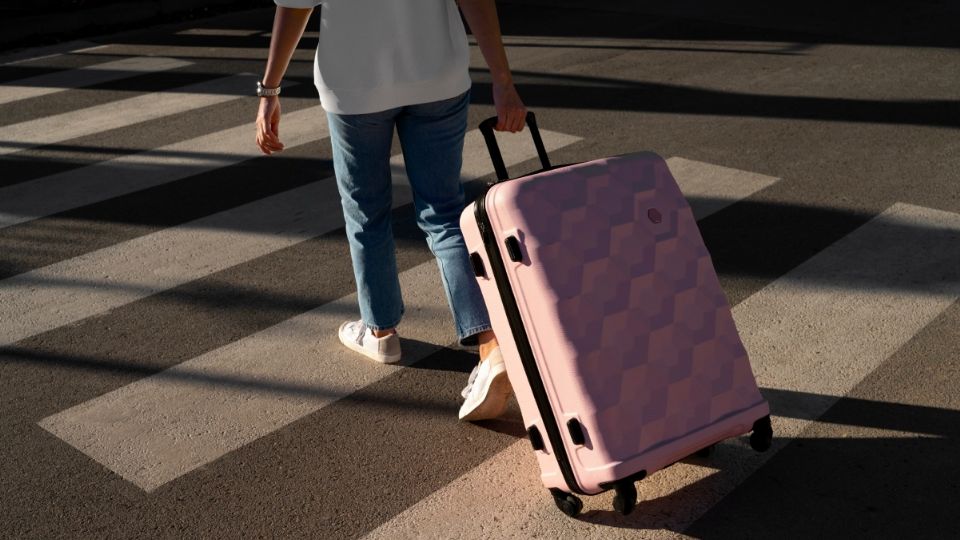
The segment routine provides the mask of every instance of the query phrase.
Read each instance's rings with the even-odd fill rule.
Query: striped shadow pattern
[[[133,500],[139,519],[121,519],[126,535],[144,535],[171,513],[184,525],[216,523],[221,534],[284,533],[284,521],[305,521],[315,536],[473,538],[524,536],[634,537],[641,527],[652,537],[675,537],[776,456],[750,454],[742,440],[722,444],[713,463],[679,463],[640,484],[642,505],[628,521],[617,522],[600,511],[611,503],[606,495],[590,499],[584,521],[569,521],[552,507],[540,485],[517,411],[481,426],[455,423],[458,393],[476,357],[448,347],[454,340],[437,268],[409,216],[411,198],[401,157],[391,160],[395,181],[395,221],[408,317],[401,328],[407,357],[403,366],[376,366],[343,351],[332,334],[339,322],[357,315],[336,189],[327,165],[314,158],[323,174],[296,187],[31,269],[0,281],[0,427],[16,441],[0,462],[0,477],[59,486],[64,477],[63,497],[86,501],[74,510],[87,523],[116,520],[109,511]],[[738,302],[734,312],[761,384],[776,413],[777,452],[802,436],[843,396],[949,308],[958,296],[956,246],[960,215],[897,203],[820,246],[817,253]],[[258,162],[244,117],[231,128],[0,188],[0,229],[14,227],[229,168],[242,174],[249,163]],[[237,75],[8,126],[0,155],[139,124],[237,99],[256,77]],[[783,182],[773,177],[674,156],[668,162],[702,227],[737,214]],[[53,99],[76,88],[196,63],[219,51],[195,51],[185,59],[122,55],[137,45],[112,47],[119,60],[12,82],[0,102]],[[318,107],[307,105],[285,115],[281,130],[289,148],[325,155],[325,122]],[[466,139],[463,181],[473,185],[493,172],[478,132],[469,132]],[[502,147],[507,164],[531,164],[536,153],[524,136]],[[569,150],[581,137],[546,130],[548,151]],[[251,33],[200,28],[184,35],[234,37]]]
[[[0,104],[8,103],[57,93],[67,90],[115,81],[146,73],[154,73],[189,66],[191,62],[176,59],[160,57],[134,57],[100,63],[77,69],[55,72],[45,75],[40,75],[3,84],[0,88]]]
[[[51,144],[95,133],[123,127],[236,99],[246,94],[258,77],[252,74],[241,74],[198,83],[175,89],[171,91],[146,94],[114,102],[6,126],[4,138],[0,140],[0,156],[6,155],[39,146]]]
[[[388,368],[374,369],[340,350],[332,331],[356,302],[351,295],[182,365],[45,420],[40,424],[144,489],[151,490],[246,443],[313,412],[391,372]],[[314,213],[293,226],[308,229],[296,235],[289,231],[268,232],[268,237],[286,237],[292,244],[343,227],[334,182],[328,181],[282,194],[284,202],[241,213],[231,224],[193,224],[185,234],[204,239],[189,259],[206,271],[218,263],[233,264],[226,254],[247,252],[216,231],[247,226],[258,216],[274,215],[284,219],[308,211],[307,200]],[[436,346],[452,342],[454,337],[438,329],[449,330],[443,322],[445,300],[434,263],[428,263],[404,274],[403,287],[408,298],[407,309],[423,315],[404,325],[404,337]],[[196,383],[195,373],[218,374],[213,377],[262,382],[269,386],[311,388],[319,397],[302,401],[280,400],[256,387],[249,390]],[[492,166],[486,163],[482,138],[477,131],[469,132],[465,142],[464,181],[491,173]],[[192,241],[181,236],[164,243],[166,249],[151,244],[143,248],[144,255],[178,250],[182,253]],[[537,156],[531,143],[514,147],[504,160],[510,165]],[[549,151],[576,142],[577,138],[547,131],[542,133]],[[395,157],[392,163],[398,187],[407,185],[402,156]],[[397,189],[393,203],[399,206],[413,202],[409,190]],[[156,261],[130,270],[128,280],[144,274],[147,267],[158,267]],[[141,248],[130,246],[116,246],[124,258]],[[279,250],[289,245],[275,241],[263,249]],[[118,411],[137,411],[118,423]],[[84,307],[97,304],[89,296],[80,302]],[[97,261],[95,268],[120,266]],[[408,361],[417,361],[424,356],[407,354]],[[172,266],[182,273],[184,265],[179,262]],[[213,430],[202,430],[202,426],[219,426]],[[220,429],[226,422],[230,426],[225,432]],[[76,268],[63,273],[77,275]],[[268,364],[257,361],[269,357]],[[187,441],[196,446],[182,447]],[[174,404],[180,411],[168,410]],[[172,425],[163,419],[175,419]],[[318,340],[322,353],[316,351]],[[219,407],[202,406],[219,403]]]

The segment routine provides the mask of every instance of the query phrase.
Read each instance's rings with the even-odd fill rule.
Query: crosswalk
[[[455,338],[437,267],[408,216],[412,200],[401,154],[391,158],[401,279],[407,314],[401,329],[406,355],[402,366],[372,365],[342,348],[333,334],[341,321],[357,316],[336,183],[327,166],[312,181],[229,208],[32,268],[0,280],[0,384],[12,399],[0,399],[4,421],[29,427],[14,452],[28,452],[33,444],[96,466],[97,477],[80,482],[99,492],[118,492],[134,486],[142,504],[176,498],[179,490],[227,489],[235,479],[243,492],[263,496],[245,484],[286,485],[306,479],[287,475],[275,464],[313,454],[329,468],[310,472],[312,496],[329,506],[343,500],[378,501],[375,491],[384,492],[383,511],[343,518],[349,507],[316,523],[318,535],[381,538],[619,537],[622,530],[587,519],[574,521],[558,513],[542,488],[515,409],[503,421],[481,426],[456,424],[457,393],[474,358],[452,347]],[[670,511],[644,515],[644,503],[636,510],[649,538],[676,537],[812,425],[825,412],[957,301],[960,291],[960,214],[896,202],[734,305],[734,314],[760,385],[771,402],[777,439],[771,452],[757,456],[740,440],[726,441],[709,463],[683,461],[639,483],[641,501],[670,500]],[[46,223],[52,216],[220,170],[269,159],[256,154],[249,117],[227,128],[0,187],[0,231]],[[136,96],[8,125],[0,141],[0,161],[110,130],[131,129],[178,114],[239,100],[257,77],[241,73]],[[146,48],[123,45],[94,51],[119,58],[0,84],[0,105],[61,98],[74,90],[144,74],[201,65],[207,50],[144,56]],[[790,181],[675,155],[667,161],[702,225]],[[286,147],[325,156],[329,133],[322,109],[313,103],[284,114],[281,130]],[[493,174],[481,135],[473,129],[466,136],[461,181],[471,186]],[[547,150],[575,156],[592,134],[551,129],[550,112],[540,115]],[[502,145],[508,167],[534,164],[537,153],[524,133]],[[261,31],[197,28],[180,34],[242,39]],[[196,309],[226,322],[220,327],[181,323],[179,314]],[[382,449],[386,457],[397,448],[423,452],[403,463],[363,453]],[[610,493],[585,499],[588,516],[610,508]],[[246,310],[223,299],[233,293],[261,299]],[[33,380],[47,393],[32,397],[16,377]],[[139,348],[146,339],[155,341],[148,354]],[[14,261],[23,255],[14,250],[0,254]]]
[[[73,70],[58,71],[50,74],[36,76],[6,84],[0,90],[0,104],[18,101],[53,94],[75,88],[100,84],[119,80],[141,74],[159,72],[189,66],[190,62],[165,57],[134,57],[100,63]]]
[[[317,336],[332,337],[329,332],[356,301],[352,295],[185,363],[152,378],[119,390],[42,422],[43,427],[61,436],[144,489],[152,489],[269,432],[319,409],[325,404],[355,391],[377,379],[369,375],[372,366],[350,362],[334,339],[322,339],[323,365],[315,362]],[[267,238],[289,238],[266,249],[280,249],[290,242],[317,236],[343,226],[334,180],[328,180],[283,194],[289,204],[257,207],[231,226],[221,225],[224,230],[245,226],[256,217],[273,214],[292,220],[290,225],[309,230],[298,235],[283,231],[268,233]],[[430,330],[446,329],[441,316],[422,320],[419,313],[444,315],[445,299],[434,263],[425,263],[403,273],[402,285],[419,319],[404,325],[404,337],[437,344]],[[195,390],[188,391],[189,399],[180,395],[183,384],[192,389],[197,383],[191,373],[208,373],[274,385],[307,388],[322,397],[303,404],[280,401],[261,389],[227,388],[205,385],[214,396]],[[189,260],[196,261],[200,252],[211,257],[201,263],[204,270],[213,270],[213,260],[231,263],[217,248],[233,253],[242,251],[217,235],[203,232],[197,236],[212,236]],[[482,136],[472,131],[465,141],[465,182],[474,179],[473,173],[491,168],[478,162],[485,161]],[[578,139],[546,131],[542,134],[549,151]],[[519,161],[513,156],[521,155],[527,160],[536,155],[531,142],[504,157],[508,165]],[[304,209],[303,201],[314,201],[316,227],[301,219],[293,220]],[[228,432],[197,430],[215,419],[220,426],[227,417]],[[412,203],[410,195],[399,189],[393,204],[400,205]],[[404,183],[402,157],[393,160],[399,182]],[[118,412],[137,410],[126,422],[116,422]],[[171,241],[179,254],[189,250],[184,241]],[[189,440],[199,448],[182,448],[176,441]],[[129,435],[130,431],[147,435],[143,441]],[[142,275],[146,269],[138,266],[130,275]],[[117,245],[126,258],[131,248]],[[392,372],[381,368],[375,372],[382,377]],[[150,246],[144,252],[169,252]],[[79,301],[85,306],[100,304],[86,299]],[[175,426],[165,425],[163,419],[175,419]],[[197,434],[191,438],[183,437],[183,430]],[[115,462],[112,455],[120,455],[124,461]],[[455,341],[450,335],[439,343]],[[408,355],[408,361],[420,360],[414,355]],[[104,426],[101,418],[113,419]],[[136,456],[134,463],[123,462]],[[200,405],[218,403],[217,407]]]
[[[249,134],[249,126],[237,126],[146,151],[120,157],[64,172],[14,184],[0,190],[0,229],[43,217],[178,180],[245,161],[256,156],[257,151]],[[317,106],[291,113],[284,118],[284,137],[291,148],[317,141],[325,137],[326,125],[321,108]]]
[[[5,136],[0,141],[0,156],[9,154],[39,146],[57,143],[91,134],[119,128],[236,99],[244,95],[243,90],[251,87],[258,78],[252,74],[241,74],[197,83],[168,91],[146,94],[114,102],[56,115],[23,122],[5,127]]]

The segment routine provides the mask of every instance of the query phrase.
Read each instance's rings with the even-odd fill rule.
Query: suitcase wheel
[[[754,451],[763,452],[770,448],[772,444],[773,433],[772,429],[771,420],[769,415],[755,421],[753,425],[753,430],[750,436],[750,444]]]
[[[582,501],[574,495],[555,488],[551,488],[550,491],[558,508],[567,516],[574,517],[579,514],[583,507]]]
[[[631,479],[618,482],[614,485],[615,494],[613,504],[614,510],[623,515],[628,515],[635,509],[637,502],[637,491],[634,481]]]

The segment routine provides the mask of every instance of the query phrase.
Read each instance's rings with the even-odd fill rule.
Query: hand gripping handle
[[[498,181],[503,181],[509,179],[506,167],[499,149],[494,132],[494,127],[497,123],[498,117],[494,116],[482,121],[479,126],[481,132],[484,138],[497,175]],[[550,169],[551,165],[536,123],[536,119],[533,111],[528,111],[526,117],[526,124],[529,128],[539,157],[544,170]]]

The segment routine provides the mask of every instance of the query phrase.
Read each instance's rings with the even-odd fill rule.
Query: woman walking
[[[347,347],[378,362],[393,363],[402,359],[397,328],[404,313],[391,226],[392,184],[389,163],[394,128],[398,134],[412,190],[417,220],[439,265],[443,284],[461,345],[479,345],[480,362],[470,375],[458,417],[470,421],[494,418],[505,410],[511,391],[500,351],[473,273],[459,226],[459,217],[466,203],[460,175],[471,83],[468,70],[469,48],[458,5],[492,74],[493,97],[498,117],[497,131],[522,131],[526,110],[514,86],[502,43],[494,0],[368,0],[275,0],[277,7],[266,70],[257,90],[260,100],[257,122],[257,144],[266,155],[284,150],[279,134],[281,80],[314,8],[320,6],[320,35],[313,75],[329,125],[335,171],[356,280],[361,320],[344,322],[338,330],[340,341]]]

